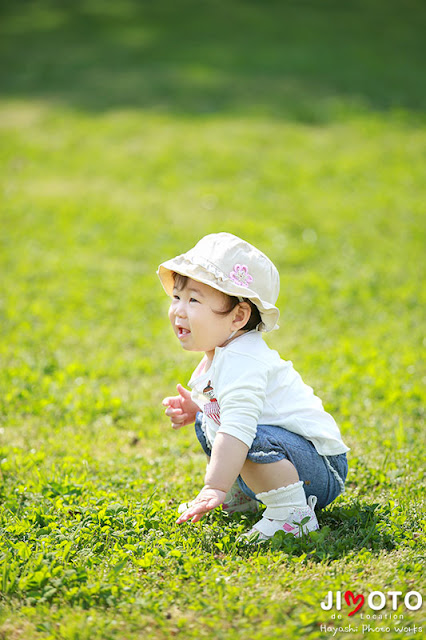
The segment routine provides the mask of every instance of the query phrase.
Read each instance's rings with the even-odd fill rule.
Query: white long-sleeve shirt
[[[321,401],[293,368],[292,362],[282,360],[277,352],[268,347],[259,331],[251,331],[240,336],[224,347],[217,347],[209,369],[205,370],[207,358],[203,358],[189,381],[193,400],[203,412],[203,429],[208,440],[212,446],[217,432],[229,434],[242,441],[250,448],[259,424],[279,426],[302,436],[312,442],[319,454],[325,456],[341,454],[349,450],[342,440],[339,428],[331,415],[325,411]]]

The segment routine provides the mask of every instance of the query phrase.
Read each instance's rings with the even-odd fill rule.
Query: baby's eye
[[[175,294],[174,296],[173,294],[173,299],[175,300],[179,300],[180,298],[179,296]]]
[[[194,298],[190,298],[190,302],[194,302],[198,303],[198,300]]]

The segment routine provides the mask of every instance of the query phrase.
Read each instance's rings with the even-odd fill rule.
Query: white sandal
[[[286,533],[290,533],[296,537],[299,537],[308,533],[319,529],[318,521],[314,511],[317,501],[317,496],[309,496],[307,507],[296,507],[292,509],[285,520],[272,520],[264,517],[256,523],[248,533],[243,534],[243,538],[251,542],[262,542],[271,539],[277,531],[282,530]]]

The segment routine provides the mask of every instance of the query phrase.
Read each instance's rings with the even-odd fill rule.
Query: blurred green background
[[[416,531],[409,511],[420,501],[424,450],[424,305],[425,119],[426,91],[424,80],[426,11],[422,0],[280,1],[276,0],[86,1],[0,2],[0,194],[0,325],[0,446],[3,459],[4,534],[7,539],[12,496],[23,487],[35,496],[31,511],[52,478],[81,476],[83,458],[95,471],[85,477],[95,495],[97,472],[118,501],[127,493],[116,478],[131,478],[133,501],[156,491],[161,504],[174,506],[195,492],[202,480],[203,462],[191,430],[173,434],[162,414],[161,398],[188,380],[199,355],[182,353],[167,322],[167,301],[154,271],[160,262],[190,248],[204,234],[224,230],[240,235],[270,256],[281,273],[281,329],[267,337],[268,343],[294,364],[339,422],[352,454],[347,500],[399,504],[408,529]],[[319,610],[308,606],[302,580],[294,592],[295,612],[289,616],[293,637],[312,637]],[[383,590],[380,575],[367,561],[368,575],[353,569],[364,587],[375,582]],[[15,594],[19,604],[28,596],[24,581]],[[386,580],[393,587],[396,577],[391,568]],[[19,616],[13,629],[26,627]],[[30,571],[25,561],[18,571]]]

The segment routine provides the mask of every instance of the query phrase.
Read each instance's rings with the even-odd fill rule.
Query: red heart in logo
[[[351,603],[356,604],[359,600],[359,603],[354,610],[347,615],[351,616],[353,615],[363,606],[365,599],[363,595],[358,595],[355,597],[352,591],[346,591],[344,595],[345,600],[347,605],[351,607]],[[352,603],[351,602],[352,599]]]

